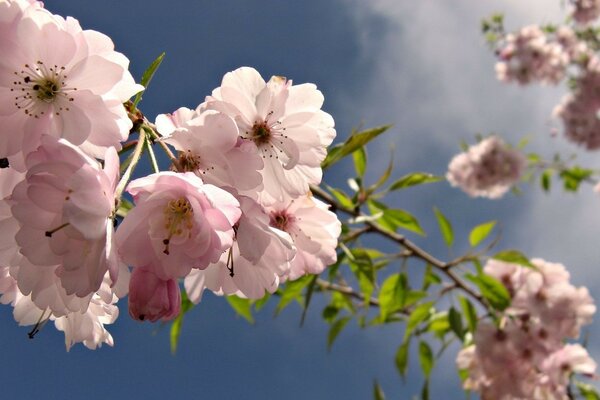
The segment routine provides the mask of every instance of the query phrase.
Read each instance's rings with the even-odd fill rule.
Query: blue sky
[[[550,138],[552,108],[560,99],[562,90],[554,88],[519,88],[502,85],[494,79],[493,59],[479,35],[479,20],[493,11],[507,11],[509,28],[525,23],[558,21],[560,6],[548,6],[546,1],[493,0],[481,5],[473,1],[313,0],[300,1],[244,0],[151,2],[138,0],[105,1],[47,0],[46,7],[57,14],[75,16],[86,29],[96,29],[112,37],[117,49],[129,57],[135,78],[163,50],[167,55],[141,106],[150,119],[183,106],[194,107],[219,84],[224,73],[243,65],[253,66],[265,76],[284,75],[298,83],[314,82],[326,97],[324,109],[334,116],[340,139],[354,127],[394,123],[391,133],[369,149],[373,177],[384,168],[391,147],[396,161],[395,177],[414,170],[443,174],[461,139],[472,142],[476,132],[498,132],[516,143],[520,137],[531,133],[531,147],[548,156],[558,150],[569,153],[578,151],[560,138]],[[373,379],[378,378],[389,398],[408,398],[419,392],[422,379],[417,371],[403,385],[392,360],[403,333],[401,326],[361,330],[352,323],[341,335],[330,354],[326,352],[327,325],[319,318],[324,301],[317,298],[303,327],[299,328],[300,308],[293,306],[274,319],[272,307],[260,313],[254,326],[235,316],[223,299],[208,295],[186,318],[178,355],[170,356],[167,327],[130,321],[124,303],[120,319],[110,329],[116,345],[91,352],[79,345],[66,354],[62,334],[48,327],[32,341],[27,338],[28,329],[15,326],[9,306],[0,310],[5,326],[0,335],[5,347],[1,371],[4,377],[3,398],[158,398],[171,397],[267,399],[284,397],[288,399],[370,398]],[[576,285],[588,284],[593,294],[600,290],[597,270],[600,259],[595,241],[600,227],[600,200],[588,189],[576,196],[563,194],[556,190],[548,197],[535,187],[524,186],[524,194],[496,201],[474,200],[442,183],[393,197],[394,206],[407,209],[419,217],[429,237],[416,241],[441,258],[448,257],[430,210],[434,204],[451,217],[457,234],[457,253],[467,248],[466,236],[473,225],[493,219],[502,219],[503,248],[519,247],[529,255],[567,264]],[[454,355],[449,354],[435,371],[432,398],[463,398],[452,364]],[[352,171],[339,169],[325,177],[344,189]],[[598,327],[591,330],[591,354],[599,359]]]

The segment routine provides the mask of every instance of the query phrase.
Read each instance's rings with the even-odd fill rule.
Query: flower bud
[[[129,313],[132,318],[142,321],[146,320],[154,322],[160,319],[164,321],[173,319],[180,313],[181,295],[179,287],[175,279],[162,280],[152,271],[151,267],[139,267],[133,269],[130,282],[129,291]]]

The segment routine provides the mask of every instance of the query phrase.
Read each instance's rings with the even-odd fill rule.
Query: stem
[[[117,199],[117,203],[116,208],[118,209],[124,189],[130,180],[133,172],[142,155],[145,142],[145,132],[142,130],[140,130],[140,134],[130,162],[126,170],[123,174],[119,182],[115,191],[115,199]]]
[[[155,154],[151,144],[149,140],[146,140],[146,145],[152,166],[155,173],[159,173],[161,171],[160,170],[158,166]]]
[[[365,225],[369,227],[371,232],[375,232],[384,237],[397,243],[412,253],[411,255],[421,259],[441,271],[453,281],[455,285],[481,304],[488,310],[489,306],[485,301],[482,296],[477,293],[458,277],[451,269],[457,261],[447,262],[441,261],[408,239],[403,235],[390,231],[371,221],[366,221]],[[346,207],[341,204],[334,198],[318,186],[311,186],[311,191],[316,195],[330,204],[333,208],[356,218],[362,215],[359,208],[354,209]]]

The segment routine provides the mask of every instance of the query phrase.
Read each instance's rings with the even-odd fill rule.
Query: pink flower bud
[[[129,291],[129,313],[132,318],[142,321],[146,320],[154,322],[161,318],[164,321],[173,319],[180,313],[181,295],[179,287],[175,279],[162,280],[152,271],[151,267],[138,267],[133,269],[130,282]]]

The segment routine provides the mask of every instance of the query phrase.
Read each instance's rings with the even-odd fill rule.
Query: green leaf
[[[424,341],[420,341],[419,346],[419,360],[422,370],[424,374],[427,378],[429,377],[434,365],[434,360],[433,353],[429,345]]]
[[[393,191],[413,186],[437,182],[444,178],[427,173],[423,172],[415,172],[406,175],[402,177],[393,183],[388,189],[389,191]]]
[[[581,183],[583,181],[589,178],[593,174],[593,170],[588,169],[584,169],[577,166],[572,167],[572,168],[564,170],[560,172],[560,177],[563,179],[564,189],[568,191],[576,191]]]
[[[332,305],[328,305],[323,309],[322,316],[324,320],[328,323],[332,323],[334,321],[338,314],[340,310],[339,308]]]
[[[464,331],[461,314],[453,307],[451,307],[448,312],[448,319],[450,326],[452,330],[456,335],[456,336],[462,340],[464,340]]]
[[[260,311],[266,304],[270,298],[271,296],[271,294],[267,292],[262,298],[254,301],[253,302],[254,309],[257,311]]]
[[[252,324],[254,323],[254,319],[252,315],[251,308],[251,303],[249,299],[245,299],[234,295],[230,295],[225,297],[228,302],[232,308],[237,314],[245,319]]]
[[[579,381],[575,381],[575,384],[578,389],[581,396],[586,400],[600,400],[600,396],[597,391],[593,386]]]
[[[304,305],[300,323],[300,326],[303,326],[308,309],[309,306],[315,289],[318,277],[318,275],[312,275],[310,280],[308,286],[305,297],[304,298]]]
[[[510,305],[511,301],[510,294],[504,285],[499,281],[491,276],[484,274],[477,275],[467,274],[465,277],[477,285],[482,295],[490,304],[494,308],[500,311],[502,311]]]
[[[406,339],[398,348],[395,358],[395,363],[398,370],[403,377],[407,376],[406,375],[407,370],[409,355],[409,347],[410,341]]]
[[[535,267],[524,254],[516,250],[506,250],[495,254],[491,257],[494,259],[510,263],[514,263],[531,268],[535,268]]]
[[[462,312],[466,319],[469,332],[474,333],[476,329],[478,320],[477,313],[476,309],[470,301],[466,298],[462,296],[458,297],[460,303]]]
[[[328,351],[330,351],[333,344],[339,334],[344,328],[351,319],[350,315],[339,319],[333,323],[328,333],[327,346]]]
[[[380,312],[381,320],[385,321],[388,316],[402,307],[402,298],[403,294],[402,287],[400,283],[400,274],[394,274],[387,278],[384,282],[379,293]]]
[[[354,164],[355,169],[358,176],[362,178],[366,172],[367,160],[367,156],[366,151],[364,147],[360,147],[360,148],[356,150],[352,153]]]
[[[427,290],[432,284],[441,284],[442,280],[438,275],[433,272],[433,267],[429,264],[427,264],[424,275],[423,279],[422,288],[423,291]]]
[[[412,311],[409,317],[406,328],[405,333],[405,338],[411,335],[413,330],[421,323],[429,318],[432,314],[432,310],[433,302],[427,302],[419,305]]]
[[[416,233],[423,236],[426,234],[421,227],[417,218],[412,215],[406,211],[399,209],[388,209],[383,211],[383,215],[382,219],[386,222],[387,225],[391,227],[394,232],[399,228],[405,229]]]
[[[287,281],[284,287],[280,291],[281,297],[276,309],[275,314],[277,315],[294,300],[299,300],[302,296],[302,292],[306,286],[310,283],[313,278],[312,275],[306,275],[299,279],[292,281]]]
[[[182,291],[181,296],[181,308],[179,314],[173,322],[170,329],[170,344],[171,352],[173,355],[176,353],[181,332],[183,321],[184,316],[194,305],[189,299],[185,291]]]
[[[141,81],[141,85],[144,86],[144,90],[138,93],[135,97],[133,104],[134,108],[136,108],[142,98],[142,94],[147,90],[150,83],[155,73],[161,64],[165,56],[165,52],[163,52],[153,61],[143,74]]]
[[[354,203],[350,197],[347,194],[340,190],[331,187],[327,187],[328,190],[342,206],[349,209],[353,209],[354,207]]]
[[[379,178],[376,183],[369,187],[368,192],[371,193],[373,192],[384,184],[389,178],[390,177],[393,170],[393,154],[392,152],[390,161],[388,165],[388,166],[384,172]]]
[[[550,191],[551,183],[551,179],[552,171],[550,170],[546,170],[541,174],[540,179],[540,181],[541,185],[544,190],[544,191],[548,192]]]
[[[426,379],[423,385],[421,393],[421,400],[429,400],[429,379]]]
[[[352,134],[343,144],[339,144],[330,148],[327,156],[321,165],[322,169],[325,169],[362,147],[381,134],[389,129],[392,125],[385,125],[360,132]]]
[[[476,247],[478,245],[484,240],[486,239],[496,225],[496,221],[490,221],[485,223],[484,223],[477,226],[472,229],[469,235],[469,242],[472,247]]]
[[[377,380],[374,380],[373,387],[373,392],[374,400],[385,400],[385,395]]]
[[[445,242],[448,247],[452,247],[454,240],[453,230],[449,221],[438,208],[434,207],[434,212],[441,232]]]

